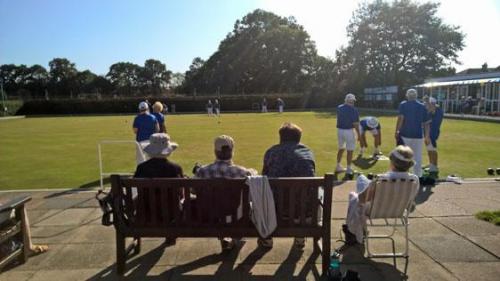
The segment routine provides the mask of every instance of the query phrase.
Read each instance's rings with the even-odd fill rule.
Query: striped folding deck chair
[[[392,258],[396,267],[396,258],[399,257],[405,258],[405,264],[404,273],[406,274],[409,256],[408,252],[409,248],[408,229],[408,216],[411,208],[414,204],[414,201],[419,189],[419,179],[414,175],[409,175],[399,178],[387,178],[381,177],[376,179],[373,199],[368,213],[368,222],[366,228],[365,244],[367,253],[369,258]],[[370,239],[390,239],[392,243],[392,253],[374,253],[370,251],[369,243]],[[401,252],[396,252],[393,236],[395,233],[396,227],[404,227],[405,249]],[[391,228],[389,234],[379,235],[371,235],[369,231],[375,227],[387,227]],[[374,223],[373,219],[381,219],[382,223]]]

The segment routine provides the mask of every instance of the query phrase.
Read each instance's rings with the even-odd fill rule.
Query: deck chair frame
[[[404,273],[406,276],[409,259],[409,241],[408,230],[410,209],[414,204],[415,197],[418,191],[419,184],[417,179],[409,178],[395,178],[393,179],[377,179],[376,181],[373,201],[368,216],[368,221],[365,230],[365,246],[368,258],[393,258],[395,268],[397,265],[396,258],[404,258],[405,262]],[[395,185],[399,184],[404,185],[400,188],[410,188],[407,193],[403,194],[403,198],[388,198],[391,199],[398,199],[402,201],[395,206],[394,210],[390,211],[387,216],[373,209],[381,206],[379,201],[383,200],[380,189],[388,187],[380,187],[388,184]],[[392,247],[392,253],[376,253],[370,250],[370,239],[387,239],[391,241]],[[396,252],[395,241],[393,237],[396,231],[397,227],[403,227],[404,231],[404,238],[405,240],[403,252]],[[389,234],[380,234],[374,235],[370,234],[370,228],[384,228],[390,227],[390,231]],[[384,223],[375,223],[373,219],[382,219]]]

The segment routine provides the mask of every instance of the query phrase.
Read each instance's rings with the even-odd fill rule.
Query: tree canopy
[[[336,62],[341,70],[350,74],[351,84],[355,82],[361,85],[408,85],[422,80],[437,73],[443,73],[443,68],[449,70],[450,63],[458,63],[458,52],[464,48],[464,34],[460,32],[459,27],[446,24],[436,14],[440,4],[432,2],[423,3],[409,0],[397,0],[392,2],[378,1],[361,4],[353,16],[347,28],[347,32],[349,39],[348,45],[337,52]]]
[[[286,18],[261,10],[256,10],[235,22],[233,29],[220,44],[218,50],[205,62],[197,57],[185,75],[184,90],[191,93],[197,88],[198,92],[211,93],[218,92],[231,94],[254,93],[291,92],[303,92],[309,87],[314,60],[317,55],[315,45],[301,25],[299,25],[293,17]]]

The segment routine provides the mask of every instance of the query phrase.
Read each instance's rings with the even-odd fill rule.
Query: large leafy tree
[[[167,89],[171,78],[172,72],[168,70],[165,64],[158,60],[153,59],[149,59],[145,61],[144,66],[141,70],[139,74],[139,78],[141,82],[144,92],[149,94],[156,95],[160,94],[162,91]]]
[[[301,25],[299,25],[293,17],[287,18],[278,16],[272,13],[261,10],[256,10],[236,22],[233,29],[220,44],[218,49],[199,69],[190,69],[185,76],[185,85],[188,91],[193,92],[193,88],[202,89],[206,93],[213,93],[217,91],[230,94],[252,93],[287,92],[301,92],[309,88],[316,50],[315,45]]]
[[[407,85],[418,82],[436,73],[443,72],[453,63],[458,63],[458,53],[464,46],[464,35],[460,32],[459,27],[446,24],[436,15],[440,4],[432,2],[425,3],[409,0],[397,0],[389,2],[379,0],[374,2],[362,4],[354,14],[347,29],[349,40],[348,45],[337,52],[337,64],[350,84],[355,84],[360,88],[365,86],[386,84]]]
[[[137,91],[141,84],[140,73],[141,75],[142,68],[141,66],[128,62],[119,62],[110,66],[109,72],[107,73],[106,78],[111,82],[115,89],[116,93],[120,95],[129,96],[137,94]]]
[[[78,72],[74,63],[65,58],[55,58],[49,62],[50,85],[52,90],[56,95],[68,97],[69,96],[73,96],[74,92],[76,95],[77,87],[77,80],[76,80]]]

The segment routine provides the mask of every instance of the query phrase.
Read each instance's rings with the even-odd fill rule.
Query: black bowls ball
[[[493,168],[488,168],[487,171],[488,175],[494,175],[495,171]]]

